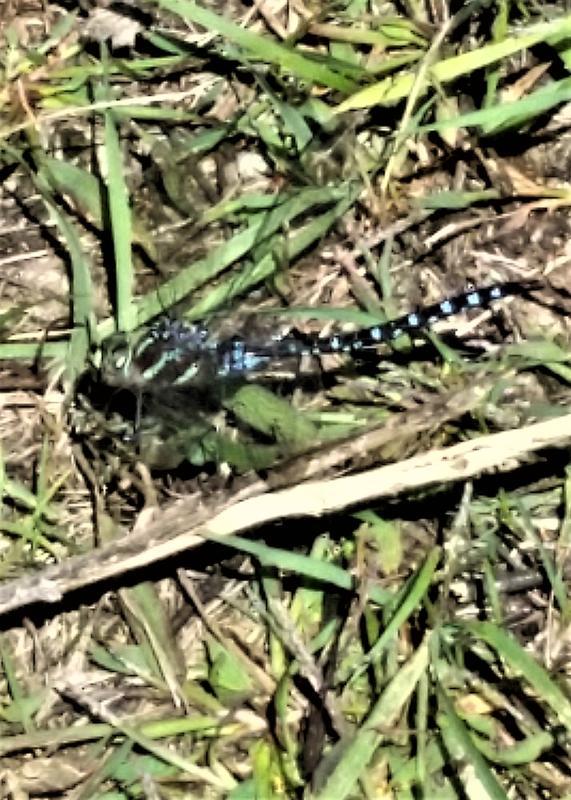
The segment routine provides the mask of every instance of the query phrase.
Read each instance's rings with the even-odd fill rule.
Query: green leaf
[[[81,211],[88,214],[92,221],[101,229],[103,222],[104,188],[99,179],[91,173],[76,165],[44,154],[40,161],[39,175],[43,177],[55,191],[71,198]]]
[[[288,401],[277,396],[262,386],[248,385],[238,390],[224,405],[232,411],[240,420],[261,433],[281,443],[290,445],[294,447],[303,445],[307,446],[318,440],[319,431],[316,425],[302,413],[294,408]]]
[[[218,698],[225,704],[233,705],[250,696],[253,690],[253,684],[249,674],[241,660],[214,639],[209,639],[207,643],[211,662],[211,667],[209,673],[209,682]]]
[[[500,198],[500,191],[493,189],[478,191],[443,191],[417,199],[417,204],[424,208],[456,210],[468,208],[476,203]]]
[[[395,572],[400,568],[403,557],[403,549],[401,533],[397,525],[392,522],[383,519],[373,512],[365,511],[355,514],[356,518],[362,520],[365,524],[359,528],[357,536],[363,536],[374,543],[378,552],[378,559],[379,567],[385,575]]]
[[[329,562],[278,548],[269,546],[235,535],[220,537],[210,534],[208,538],[239,551],[249,553],[257,558],[262,565],[275,567],[347,590],[352,591],[355,587],[355,581],[353,576],[343,569]],[[376,586],[370,586],[368,592],[370,600],[382,606],[389,602],[394,596],[392,592]]]

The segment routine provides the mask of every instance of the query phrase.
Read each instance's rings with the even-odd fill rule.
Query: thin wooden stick
[[[432,485],[462,481],[490,470],[510,471],[531,454],[541,449],[567,447],[571,442],[571,412],[558,417],[517,429],[480,437],[443,449],[429,451],[397,463],[334,479],[309,482],[276,492],[263,491],[266,485],[260,480],[246,490],[222,501],[222,507],[215,508],[198,495],[185,498],[160,511],[146,524],[137,526],[137,532],[123,537],[81,556],[69,558],[63,563],[49,566],[37,573],[7,582],[0,586],[0,615],[36,603],[56,603],[68,592],[124,574],[195,548],[211,536],[221,537],[253,529],[278,520],[308,516],[316,517]]]

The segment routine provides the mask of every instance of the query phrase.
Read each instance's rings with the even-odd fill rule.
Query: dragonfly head
[[[179,388],[199,384],[204,377],[210,351],[206,343],[206,333],[204,328],[176,320],[161,319],[151,326],[133,334],[116,334],[107,340],[102,350],[100,374],[103,382],[110,386],[135,389]]]
[[[134,344],[126,334],[115,334],[104,342],[101,352],[100,371],[102,382],[110,386],[130,388],[140,384],[136,377],[136,371],[134,361]]]

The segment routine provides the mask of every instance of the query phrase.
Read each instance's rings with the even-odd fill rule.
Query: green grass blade
[[[421,677],[427,670],[429,662],[429,641],[428,636],[410,659],[399,671],[384,690],[372,710],[367,720],[353,736],[340,759],[331,773],[323,789],[314,796],[314,800],[344,800],[352,794],[360,777],[365,771],[376,750],[383,741],[383,729],[389,728],[397,723]]]
[[[117,328],[122,331],[132,329],[134,316],[132,294],[134,281],[131,249],[132,237],[131,214],[127,188],[124,178],[124,168],[118,132],[112,112],[107,110],[104,114],[104,134],[106,161],[105,178],[108,194],[109,211],[114,248]]]
[[[532,27],[528,33],[523,32],[516,36],[510,37],[501,42],[488,45],[441,61],[434,65],[430,71],[435,82],[444,84],[483,68],[547,40],[560,41],[571,34],[571,15]],[[408,97],[415,84],[417,74],[410,72],[387,78],[352,95],[335,108],[338,114],[351,110],[366,108],[378,105],[386,106],[394,104]],[[421,96],[429,87],[431,82],[426,82],[425,86],[419,89]],[[489,112],[493,109],[484,109]]]
[[[470,622],[461,626],[477,638],[487,642],[506,663],[512,672],[523,677],[533,688],[540,699],[548,705],[568,731],[571,731],[571,702],[553,680],[545,669],[528,653],[521,646],[514,638],[493,624],[486,622]]]
[[[487,763],[485,759],[474,744],[464,723],[457,714],[452,703],[442,688],[440,687],[438,693],[439,702],[443,710],[443,719],[445,723],[445,742],[448,735],[452,738],[455,748],[462,751],[462,757],[469,762],[474,772],[472,779],[468,783],[464,783],[464,787],[467,797],[471,800],[508,800],[508,796],[503,790]]]
[[[269,546],[234,535],[218,537],[213,534],[210,538],[224,545],[255,556],[263,566],[270,566],[275,567],[350,591],[355,588],[354,578],[343,569],[331,563],[278,548]],[[371,587],[369,593],[370,600],[380,605],[386,604],[392,597],[392,593],[377,587]]]
[[[370,664],[376,663],[392,641],[396,638],[398,631],[401,626],[419,606],[430,586],[440,557],[440,548],[434,548],[430,553],[418,573],[411,581],[402,601],[394,613],[390,621],[380,636],[360,664],[353,673],[350,680],[351,683],[358,679],[366,670]]]
[[[312,84],[321,84],[346,93],[353,91],[355,84],[326,65],[306,56],[299,50],[280,44],[268,36],[262,36],[238,25],[227,17],[221,16],[189,0],[154,0],[158,5],[187,20],[202,26],[207,30],[216,32],[233,43],[243,48],[249,58],[276,65],[288,72]]]

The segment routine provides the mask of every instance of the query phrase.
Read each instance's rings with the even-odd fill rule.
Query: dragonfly
[[[149,326],[136,331],[133,337],[118,335],[107,342],[102,356],[101,375],[103,382],[109,386],[130,389],[137,392],[160,391],[168,389],[207,388],[215,381],[243,376],[266,368],[275,360],[332,354],[359,355],[393,342],[404,334],[417,335],[430,330],[437,322],[472,309],[481,309],[510,296],[526,293],[534,286],[520,282],[505,282],[468,290],[398,317],[357,331],[336,333],[330,336],[311,336],[292,333],[283,336],[275,335],[260,341],[238,336],[216,339],[206,326],[163,316]]]

